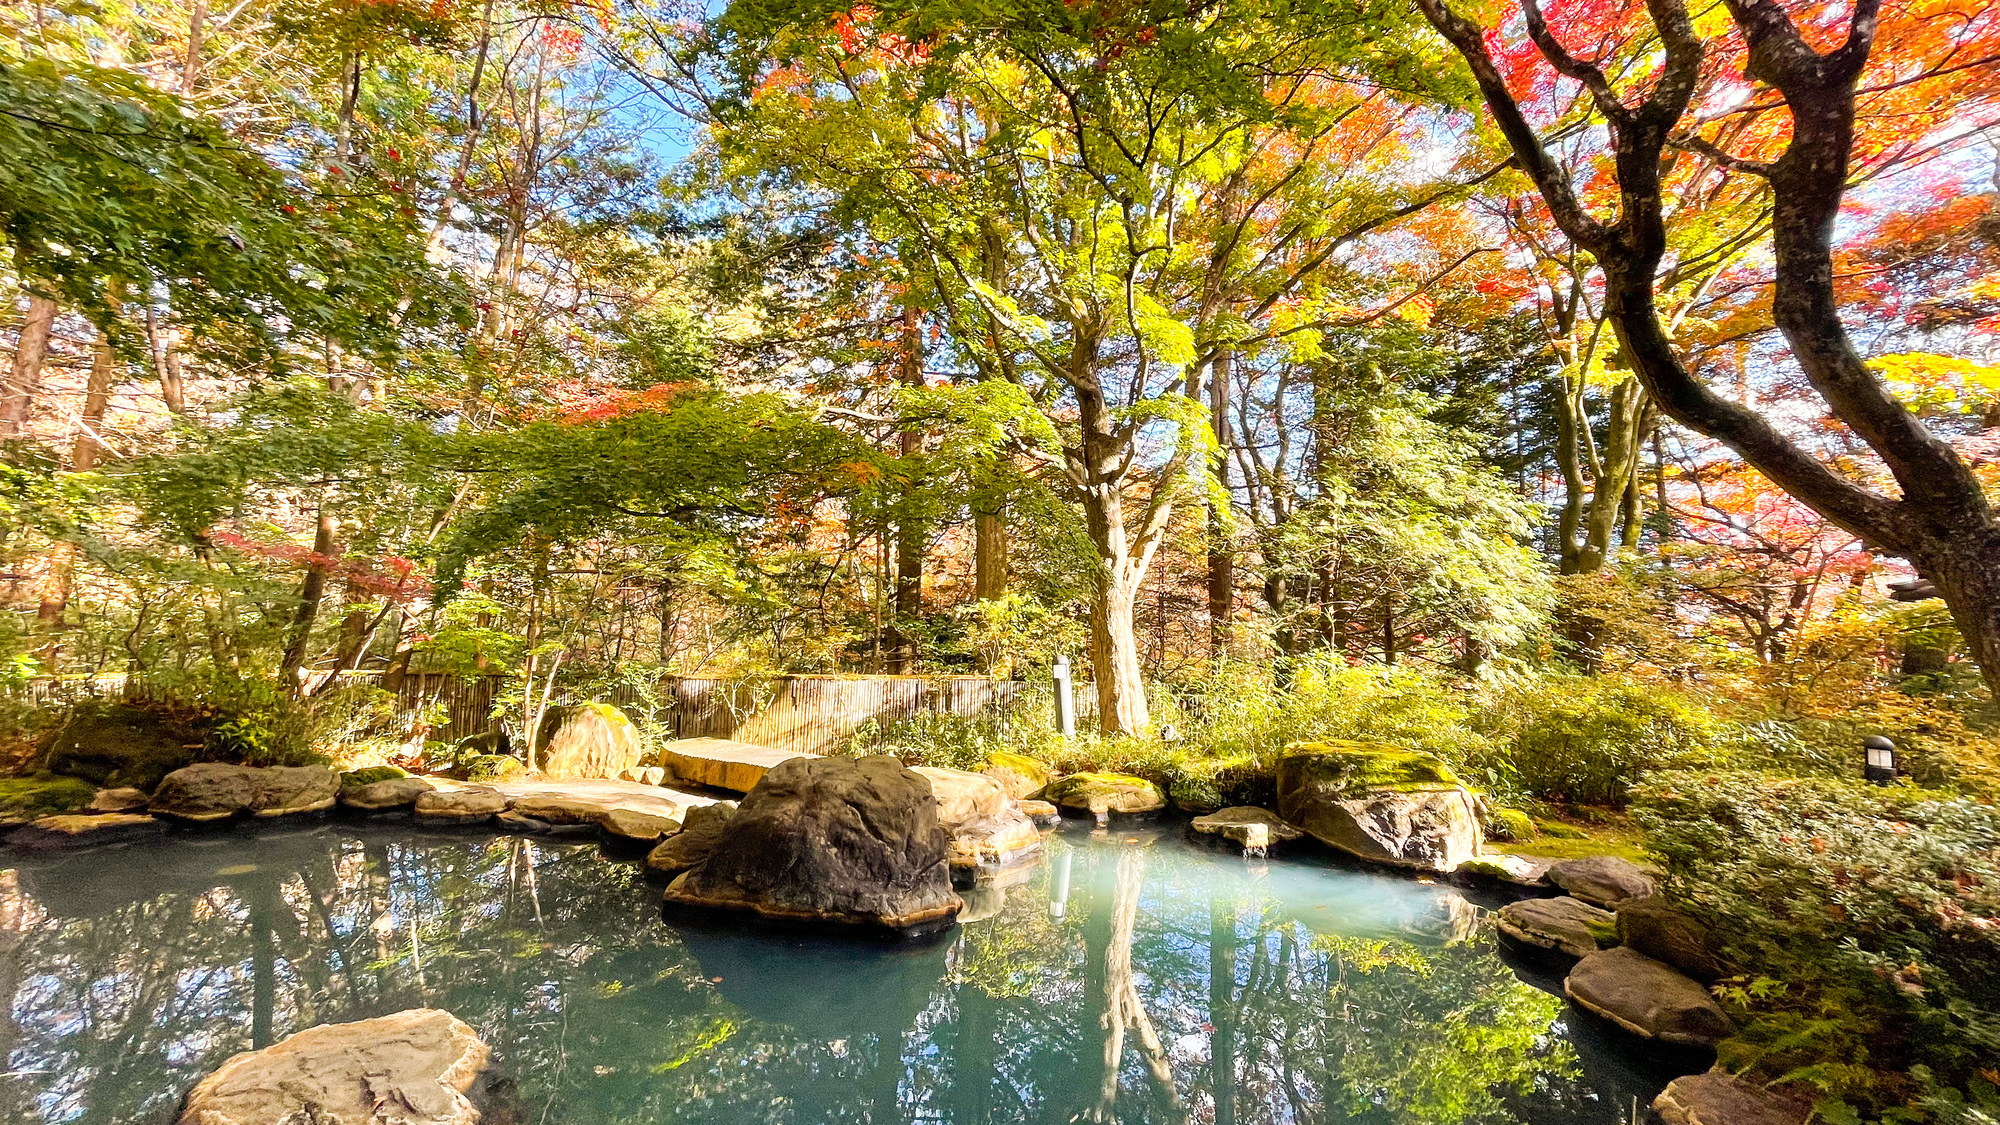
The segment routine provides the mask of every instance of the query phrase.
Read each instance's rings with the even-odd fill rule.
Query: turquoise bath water
[[[0,990],[10,997],[0,1122],[171,1123],[187,1086],[230,1056],[307,1027],[419,1006],[445,1007],[474,1025],[495,1050],[487,1125],[649,1123],[1136,1122],[1612,1125],[1650,1098],[1663,1077],[1633,1071],[1628,1054],[1497,957],[1481,908],[1451,889],[1305,859],[1248,861],[1186,841],[1179,826],[1095,833],[1072,827],[1052,838],[1049,858],[1010,888],[968,894],[968,921],[938,942],[907,949],[668,924],[639,868],[585,843],[326,825],[293,832],[182,837],[146,850],[98,851],[0,873]]]

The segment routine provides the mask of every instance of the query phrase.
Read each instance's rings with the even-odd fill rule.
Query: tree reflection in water
[[[1494,956],[1474,906],[1450,890],[1304,860],[1256,864],[1189,845],[1174,827],[1116,833],[1065,832],[1018,886],[973,896],[988,915],[927,946],[904,948],[671,926],[659,917],[657,888],[589,844],[420,833],[329,826],[287,833],[190,838],[152,849],[85,854],[0,872],[0,990],[12,998],[0,1031],[9,1066],[0,1080],[0,1121],[171,1122],[185,1088],[230,1055],[310,1026],[431,1004],[453,1010],[486,1036],[527,1120],[539,1122],[950,1122],[954,1124],[1138,1122],[1608,1125],[1654,1089],[1567,1022],[1556,998],[1523,984]]]

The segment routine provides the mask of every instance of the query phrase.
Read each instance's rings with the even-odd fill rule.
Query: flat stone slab
[[[1657,892],[1659,881],[1653,874],[1628,861],[1613,856],[1593,856],[1556,862],[1547,872],[1548,881],[1568,892],[1571,896],[1601,907],[1614,908],[1625,901],[1646,898]]]
[[[149,815],[128,813],[60,815],[42,818],[8,835],[7,842],[11,847],[25,851],[58,851],[105,844],[121,843],[162,834],[167,828],[163,822]]]
[[[1497,913],[1496,924],[1500,933],[1513,940],[1532,947],[1556,952],[1579,959],[1598,952],[1598,942],[1592,926],[1609,927],[1614,923],[1614,914],[1570,897],[1543,899],[1527,899],[1508,904]]]
[[[1271,847],[1300,839],[1305,833],[1268,810],[1245,806],[1236,806],[1193,819],[1191,826],[1196,833],[1212,836],[1233,842],[1247,854],[1262,855]]]
[[[1495,882],[1515,886],[1538,888],[1549,886],[1547,874],[1555,861],[1549,858],[1524,856],[1508,853],[1487,853],[1463,861],[1452,874],[1466,880]]]
[[[236,1055],[196,1085],[187,1098],[179,1125],[274,1125],[281,1122],[348,1122],[366,1125],[474,1125],[481,1116],[464,1094],[487,1063],[488,1049],[469,1026],[442,1009],[416,1009],[374,1019],[309,1028],[263,1050]]]
[[[681,823],[690,809],[717,803],[718,799],[636,782],[605,779],[576,779],[572,780],[510,780],[490,783],[488,787],[507,797],[511,811],[552,823],[602,823],[605,816],[615,810],[652,816]]]
[[[790,759],[801,757],[816,757],[719,738],[694,738],[671,741],[662,745],[659,754],[662,764],[680,780],[714,788],[746,793],[756,785],[770,768]]]
[[[1771,1093],[1718,1070],[1677,1078],[1653,1101],[1653,1108],[1667,1125],[1805,1125],[1811,1107],[1804,1102]]]
[[[1622,947],[1592,953],[1578,962],[1565,979],[1565,994],[1580,1006],[1641,1037],[1677,1045],[1711,1049],[1735,1031],[1730,1020],[1704,987],[1660,962]]]

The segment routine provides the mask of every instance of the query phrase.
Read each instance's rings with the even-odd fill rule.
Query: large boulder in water
[[[190,1091],[178,1125],[288,1125],[295,1122],[337,1122],[355,1125],[474,1125],[481,1116],[464,1094],[487,1064],[488,1049],[471,1027],[442,1009],[414,1009],[378,1018],[309,1028],[262,1050],[235,1055]]]
[[[614,778],[638,765],[645,752],[639,731],[616,706],[593,701],[563,709],[553,721],[544,721],[544,737],[538,752],[543,776],[551,779]]]
[[[196,823],[219,821],[246,814],[263,818],[322,811],[334,805],[340,789],[340,774],[320,766],[255,767],[214,763],[199,763],[167,774],[152,797],[150,812]]]
[[[669,906],[750,913],[769,920],[868,927],[908,934],[948,926],[964,904],[951,889],[947,860],[948,836],[940,820],[930,782],[889,756],[858,758],[796,758],[772,767],[744,799],[711,855],[670,884],[664,897]]]
[[[940,819],[950,837],[948,857],[954,884],[963,887],[994,877],[999,871],[1027,859],[1041,851],[1040,830],[991,776],[962,770],[918,766],[911,769],[929,781],[938,803]]]
[[[1449,872],[1479,853],[1484,838],[1474,797],[1441,761],[1430,755],[1372,743],[1331,740],[1289,745],[1276,765],[1277,814],[1321,841],[1363,860],[1433,872]]]

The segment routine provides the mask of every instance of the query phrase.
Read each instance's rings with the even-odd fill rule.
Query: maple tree
[[[1860,0],[1844,20],[1814,8],[1795,16],[1775,0],[1733,0],[1726,6],[1739,46],[1711,51],[1719,27],[1699,27],[1678,0],[1655,0],[1647,5],[1644,38],[1662,58],[1622,95],[1595,44],[1568,46],[1534,0],[1524,0],[1519,33],[1546,67],[1587,91],[1591,110],[1608,128],[1611,147],[1604,177],[1579,190],[1571,170],[1554,155],[1482,28],[1440,0],[1418,0],[1424,15],[1469,64],[1487,109],[1566,237],[1595,258],[1606,279],[1605,308],[1626,359],[1667,414],[1696,431],[1723,441],[1779,485],[1881,550],[1908,558],[1941,590],[1990,685],[2000,690],[2000,525],[1977,473],[1889,392],[1864,361],[1842,321],[1831,251],[1833,227],[1856,160],[1913,140],[1858,131],[1857,101],[1871,75],[1897,74],[1887,85],[1925,90],[1931,112],[1977,112],[1988,92],[1978,75],[1994,58],[1976,31],[1939,40],[1915,17],[1904,41],[1915,58],[1878,58],[1879,2]],[[1841,474],[1754,409],[1717,393],[1689,369],[1669,330],[1655,289],[1670,247],[1667,171],[1682,152],[1708,158],[1727,174],[1759,177],[1770,187],[1775,275],[1771,315],[1805,376],[1830,409],[1884,464],[1901,495],[1891,497]],[[1733,52],[1745,66],[1745,81],[1726,92],[1738,105],[1722,106],[1704,82],[1718,58]],[[1780,105],[1790,131],[1758,148],[1755,121],[1771,132]],[[1628,4],[1615,12],[1636,23],[1638,9]]]

